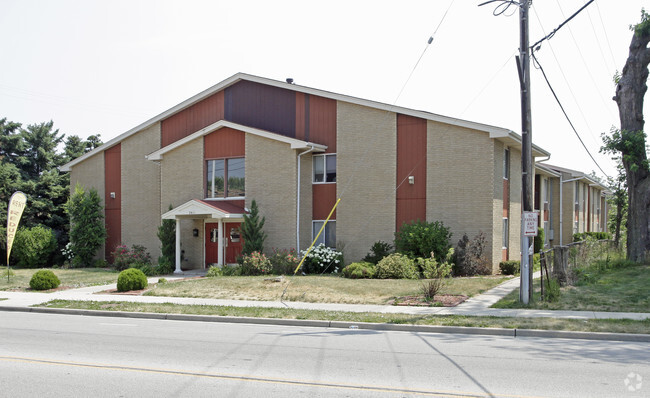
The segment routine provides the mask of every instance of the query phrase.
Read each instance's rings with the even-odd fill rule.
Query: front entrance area
[[[236,263],[237,259],[241,254],[242,249],[241,226],[240,222],[227,222],[223,224],[225,234],[224,238],[225,256],[225,264],[231,264]],[[205,258],[206,266],[219,262],[218,253],[219,255],[219,223],[205,222]]]

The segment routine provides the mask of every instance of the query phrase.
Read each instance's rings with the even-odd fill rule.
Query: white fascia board
[[[549,176],[554,177],[560,177],[560,173],[557,172],[541,164],[535,164],[535,169],[540,171],[543,173],[539,173]]]
[[[515,142],[520,150],[522,146],[522,137],[516,133],[511,130],[503,129],[499,128],[499,130],[490,131],[489,137],[492,139],[502,140],[500,141],[507,143]],[[534,144],[531,144],[532,153],[534,157],[550,157],[551,153]]]
[[[225,127],[273,140],[283,142],[289,144],[292,149],[305,149],[313,147],[316,152],[322,152],[326,150],[327,146],[299,140],[263,130],[258,129],[223,120],[220,120],[186,137],[149,154],[144,157],[148,160],[155,161],[161,161],[164,154],[173,150],[187,143]]]

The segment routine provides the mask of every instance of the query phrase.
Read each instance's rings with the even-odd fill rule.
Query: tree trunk
[[[643,107],[644,95],[647,90],[648,66],[650,59],[650,51],[647,47],[650,37],[650,29],[639,29],[638,26],[650,23],[648,20],[643,20],[637,27],[629,48],[629,55],[616,88],[616,95],[613,99],[618,103],[622,140],[629,145],[621,145],[622,160],[626,171],[629,196],[627,242],[627,251],[628,259],[638,262],[645,261],[650,250],[650,240],[648,235],[650,218],[650,174],[648,170],[645,137],[640,141],[639,135],[644,129]]]

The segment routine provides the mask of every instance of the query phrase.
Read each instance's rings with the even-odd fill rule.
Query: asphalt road
[[[439,334],[197,322],[25,313],[0,312],[0,397],[150,397],[401,397],[405,396],[586,397],[650,397],[650,343],[645,343]]]

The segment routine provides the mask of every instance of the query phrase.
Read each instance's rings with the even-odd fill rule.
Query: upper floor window
[[[509,179],[510,173],[510,149],[506,148],[504,151],[503,173],[503,178],[505,179]]]
[[[336,154],[325,154],[321,155],[313,155],[313,183],[336,183]]]
[[[229,159],[216,159],[207,161],[206,186],[206,198],[245,197],[245,162],[244,158],[231,158]]]

